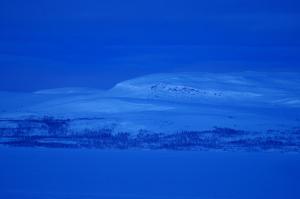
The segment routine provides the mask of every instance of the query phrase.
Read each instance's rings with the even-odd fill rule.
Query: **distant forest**
[[[114,149],[159,149],[182,150],[226,150],[267,151],[271,150],[288,151],[300,151],[300,129],[296,128],[285,132],[271,130],[264,132],[251,132],[226,128],[221,128],[215,127],[214,129],[205,131],[182,131],[171,133],[160,133],[152,132],[142,129],[138,133],[122,132],[116,132],[112,129],[108,128],[93,130],[84,130],[81,132],[74,132],[69,127],[71,120],[65,119],[58,119],[51,117],[45,117],[38,119],[8,120],[0,119],[0,144],[12,146],[33,147],[70,148],[85,148]],[[8,122],[14,125],[1,125],[1,123],[6,123]]]

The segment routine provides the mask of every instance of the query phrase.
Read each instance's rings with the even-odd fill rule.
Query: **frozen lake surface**
[[[300,198],[300,153],[256,152],[213,152],[185,151],[108,150],[68,149],[23,148],[1,147],[0,149],[0,198],[7,199],[88,199],[100,198],[107,199],[238,199],[258,199],[262,198],[281,199],[295,199]]]

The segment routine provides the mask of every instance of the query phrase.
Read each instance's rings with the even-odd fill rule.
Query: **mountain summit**
[[[262,103],[265,105],[280,105],[300,106],[300,102],[299,98],[300,94],[300,82],[298,74],[285,73],[281,74],[273,73],[243,72],[245,73],[230,73],[226,74],[214,73],[192,73],[158,74],[150,75],[122,82],[116,85],[111,91],[113,96],[117,96],[146,99],[157,99],[169,101],[177,101],[195,103],[203,102],[210,103],[233,103],[231,102],[242,103],[239,105],[244,105],[256,103]]]

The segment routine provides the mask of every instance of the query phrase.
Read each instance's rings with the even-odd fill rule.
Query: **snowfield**
[[[300,199],[300,191],[299,187],[300,181],[300,157],[298,153],[265,153],[225,152],[189,152],[130,150],[123,151],[113,150],[78,150],[52,149],[12,148],[0,147],[0,198],[7,199],[94,199],[104,198],[109,199],[229,199]]]
[[[85,88],[68,88],[50,89],[28,93],[18,93],[0,92],[0,198],[7,199],[137,199],[294,199],[300,198],[300,103],[300,81],[298,74],[284,73],[266,73],[247,72],[231,74],[211,74],[207,73],[195,74],[154,74],[119,83],[113,88],[107,91]]]
[[[245,72],[227,74],[195,73],[154,74],[122,82],[111,89],[106,91],[86,88],[64,88],[43,90],[32,93],[16,93],[0,92],[0,135],[2,139],[13,138],[13,142],[0,141],[0,143],[18,146],[38,146],[50,137],[59,139],[59,143],[64,141],[72,142],[80,137],[103,139],[102,144],[80,141],[76,146],[95,147],[100,148],[121,146],[127,148],[133,148],[143,146],[147,148],[165,148],[186,149],[197,148],[230,149],[235,148],[279,150],[298,151],[300,144],[300,83],[299,74],[287,73],[269,73]],[[153,143],[153,138],[160,143]],[[203,143],[209,143],[204,148]]]

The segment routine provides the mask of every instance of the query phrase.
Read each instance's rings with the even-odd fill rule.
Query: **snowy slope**
[[[101,90],[96,89],[81,87],[68,87],[66,88],[59,88],[51,89],[41,90],[34,92],[34,94],[49,95],[61,95],[80,94],[91,94],[100,93],[103,91]]]
[[[231,103],[234,101],[245,105],[249,105],[252,103],[263,103],[266,105],[275,105],[300,106],[300,88],[299,90],[300,82],[299,74],[285,73],[268,73],[247,72],[243,73],[222,74],[200,73],[164,74],[149,75],[117,84],[112,90],[113,95],[131,97],[151,99],[159,99],[171,101],[185,101],[197,103],[201,102],[212,103]]]
[[[187,130],[206,130],[217,127],[256,131],[265,131],[270,129],[283,130],[295,128],[300,126],[300,81],[297,74],[287,73],[269,73],[245,72],[244,73],[226,74],[196,73],[154,74],[122,82],[110,90],[106,91],[100,91],[96,89],[78,88],[64,88],[45,90],[27,94],[1,92],[0,118],[37,118],[47,116],[70,119],[87,118],[87,121],[74,122],[70,127],[76,130],[102,128],[113,126],[115,131],[128,131],[134,133],[142,129],[154,132],[161,132],[166,133]],[[92,118],[102,118],[96,121]],[[0,126],[5,124],[0,122]]]

